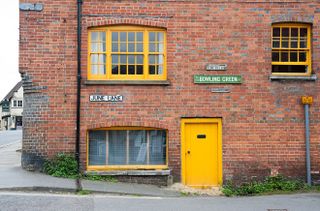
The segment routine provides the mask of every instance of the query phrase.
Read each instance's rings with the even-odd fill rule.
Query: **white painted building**
[[[22,123],[23,101],[23,93],[22,82],[18,82],[13,88],[3,99],[0,103],[0,113],[1,115],[0,130],[11,130],[22,129]]]

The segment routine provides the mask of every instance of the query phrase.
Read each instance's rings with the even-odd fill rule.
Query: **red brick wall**
[[[311,131],[311,152],[312,170],[319,171],[320,133],[320,109],[319,81],[302,81],[294,80],[270,81],[271,67],[271,24],[277,22],[304,22],[313,24],[312,59],[313,72],[319,75],[320,65],[320,30],[319,26],[320,4],[313,1],[259,1],[173,1],[121,1],[85,0],[83,5],[82,62],[81,135],[81,153],[82,167],[85,168],[86,145],[86,131],[95,128],[115,126],[142,126],[168,129],[169,143],[169,165],[178,181],[180,176],[180,122],[182,117],[221,117],[223,122],[223,170],[224,180],[243,181],[270,175],[273,171],[296,177],[303,177],[305,173],[304,122],[304,111],[300,101],[301,95],[310,95],[315,98],[310,110]],[[20,71],[31,77],[32,86],[42,88],[25,96],[43,95],[47,100],[45,105],[39,105],[44,110],[34,115],[26,115],[23,152],[39,153],[44,157],[51,156],[58,151],[74,151],[76,94],[76,1],[43,1],[45,9],[41,12],[20,12],[21,29],[20,54]],[[93,26],[105,26],[115,24],[129,24],[162,27],[167,28],[167,67],[169,86],[123,85],[84,85],[87,75],[87,28]],[[242,75],[244,82],[240,85],[198,85],[193,83],[193,74],[220,74],[213,72],[207,72],[204,66],[209,63],[228,64],[227,75]],[[90,94],[123,95],[125,100],[120,103],[89,103]],[[213,88],[229,88],[231,93],[211,93]],[[30,132],[36,137],[31,139]]]

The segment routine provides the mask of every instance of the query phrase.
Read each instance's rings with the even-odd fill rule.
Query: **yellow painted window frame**
[[[90,171],[106,171],[111,170],[109,171],[116,170],[159,170],[168,169],[168,130],[156,128],[142,127],[110,127],[108,128],[101,128],[87,131],[86,158],[86,169]],[[166,158],[165,165],[89,165],[89,132],[92,131],[102,131],[100,130],[104,131],[109,130],[107,131],[116,130],[143,130],[147,131],[156,130],[162,130],[166,131]]]
[[[88,31],[88,69],[87,73],[88,77],[88,80],[166,80],[167,78],[166,46],[167,46],[166,30],[160,28],[148,27],[134,26],[123,25],[119,26],[102,27],[90,28]],[[112,43],[111,36],[112,32],[143,32],[143,52],[140,53],[134,52],[121,53],[127,55],[143,54],[143,75],[112,75],[112,63],[111,59],[112,49]],[[91,74],[91,59],[90,55],[94,53],[91,51],[91,32],[106,32],[106,52],[94,52],[95,53],[101,53],[106,55],[106,75],[95,75]],[[149,32],[161,32],[164,34],[163,41],[163,53],[151,52],[149,50]],[[163,55],[163,73],[160,75],[155,75],[149,74],[149,54],[155,55],[159,54]]]
[[[182,183],[186,185],[186,135],[186,131],[185,129],[187,124],[194,123],[200,124],[204,123],[208,123],[217,124],[218,126],[218,141],[217,145],[218,149],[218,184],[221,186],[223,183],[223,177],[222,156],[222,119],[220,118],[186,118],[181,120],[181,171]]]
[[[290,23],[281,23],[277,24],[273,24],[272,26],[271,37],[271,42],[272,52],[275,50],[285,50],[289,52],[294,50],[297,51],[301,50],[306,51],[307,51],[306,62],[273,62],[272,60],[272,65],[304,65],[308,66],[308,71],[305,73],[289,73],[291,72],[285,73],[276,73],[272,72],[272,75],[285,76],[310,76],[312,72],[312,65],[311,38],[311,26],[310,24]],[[291,27],[300,28],[307,28],[307,48],[289,48],[291,47],[285,48],[281,48],[282,35],[281,32],[283,30],[280,30],[280,47],[278,48],[274,48],[273,45],[273,29],[276,28],[293,28]],[[291,35],[289,35],[289,42],[288,40],[289,44],[291,40]],[[300,34],[298,37],[298,44],[300,41]]]

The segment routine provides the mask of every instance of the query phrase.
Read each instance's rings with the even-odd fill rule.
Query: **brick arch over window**
[[[89,17],[84,19],[84,24],[86,28],[103,26],[122,25],[132,25],[145,26],[163,28],[167,28],[168,26],[168,22],[166,18],[148,18],[144,19],[138,18],[115,18],[95,17]]]
[[[271,17],[272,21],[271,19],[272,24],[287,23],[297,23],[306,24],[310,24],[312,25],[314,21],[314,16],[312,15],[308,16],[304,15],[306,16],[295,14],[283,14],[285,15],[273,16]]]
[[[168,124],[166,121],[166,123],[154,120],[155,121],[153,121],[149,119],[144,120],[132,119],[118,118],[115,120],[102,121],[95,123],[97,122],[92,122],[92,124],[88,125],[87,128],[88,130],[95,129],[103,128],[118,127],[140,127],[149,128],[166,129],[168,128]]]

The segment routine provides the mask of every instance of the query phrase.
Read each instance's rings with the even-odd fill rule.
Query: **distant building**
[[[23,95],[22,82],[18,82],[13,88],[3,99],[0,103],[1,125],[0,130],[11,130],[22,129],[22,123],[23,101]]]

